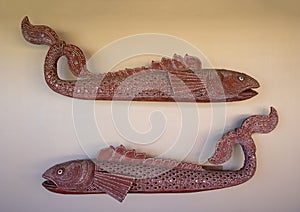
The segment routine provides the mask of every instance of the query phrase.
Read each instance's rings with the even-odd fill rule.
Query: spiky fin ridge
[[[198,171],[202,171],[207,170],[201,166],[201,165],[183,162],[179,162],[174,160],[147,157],[145,153],[137,153],[134,149],[130,150],[128,150],[122,145],[121,145],[115,148],[113,146],[100,150],[96,158],[97,160],[102,161],[107,161],[120,162],[138,164],[142,164],[152,166],[158,166],[166,168],[171,168],[182,169]]]
[[[202,68],[201,62],[200,59],[194,56],[187,55],[187,54],[183,57],[180,55],[175,54],[174,53],[173,58],[162,57],[161,61],[152,61],[150,66],[149,67],[141,66],[143,67],[133,68],[126,68],[125,70],[121,70],[116,72],[109,72],[108,71],[107,76],[112,77],[125,76],[129,76],[133,74],[138,73],[142,71],[157,71],[155,70],[162,71],[172,71],[174,75],[178,74],[174,71],[178,71],[180,75],[180,71],[188,71],[193,73],[193,70],[198,70]]]

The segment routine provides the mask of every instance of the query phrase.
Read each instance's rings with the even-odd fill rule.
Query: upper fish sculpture
[[[155,101],[174,101],[197,102],[215,102],[236,101],[245,100],[257,95],[257,91],[251,90],[259,87],[259,83],[254,79],[246,74],[234,71],[222,69],[202,69],[201,61],[195,57],[187,55],[183,57],[175,54],[172,59],[168,58],[162,58],[160,62],[152,61],[150,67],[131,68],[115,72],[109,72],[105,74],[98,74],[88,71],[86,64],[86,59],[81,49],[74,45],[67,44],[59,38],[55,31],[49,27],[44,25],[32,25],[29,21],[28,17],[24,17],[21,26],[23,35],[26,40],[31,43],[48,45],[50,48],[46,56],[44,66],[44,71],[45,79],[48,85],[53,91],[66,96],[83,99],[100,100],[124,100]],[[72,73],[78,79],[74,80],[64,80],[59,78],[57,70],[57,62],[62,55],[66,57],[68,62],[69,68]]]
[[[95,160],[86,159],[70,161],[56,165],[46,171],[43,176],[46,180],[42,185],[47,189],[53,192],[67,194],[91,194],[106,193],[118,200],[122,202],[128,193],[154,193],[187,192],[194,192],[217,189],[234,186],[246,182],[254,175],[256,168],[256,147],[251,137],[253,133],[267,133],[273,130],[276,126],[278,122],[278,118],[277,111],[272,107],[269,115],[258,115],[249,117],[242,123],[241,127],[227,133],[218,141],[215,152],[208,160],[211,165],[201,165],[165,159],[149,158],[143,153],[138,153],[134,150],[128,150],[122,145],[116,148],[112,147],[100,150]],[[225,162],[231,157],[233,146],[237,144],[241,145],[244,153],[244,166],[238,170],[224,170],[221,164]]]

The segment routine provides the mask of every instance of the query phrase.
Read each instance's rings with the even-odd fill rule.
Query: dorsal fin
[[[153,166],[157,166],[167,168],[173,168],[189,170],[198,171],[205,170],[201,165],[183,162],[178,161],[174,160],[157,158],[147,158],[145,153],[136,153],[135,149],[129,150],[128,150],[122,145],[119,146],[115,148],[113,146],[100,150],[96,158],[97,158],[98,161],[106,161],[123,162],[139,164],[143,164]]]
[[[187,54],[183,57],[180,55],[174,54],[172,58],[164,57],[159,61],[152,61],[150,67],[145,67],[145,66],[134,68],[127,68],[124,70],[122,70],[114,72],[110,72],[106,73],[106,77],[110,78],[113,77],[130,76],[134,74],[136,74],[140,72],[144,72],[156,70],[174,71],[198,70],[202,67],[200,59],[194,56],[187,55]]]
[[[183,59],[186,66],[188,68],[194,71],[194,70],[198,70],[202,68],[202,64],[199,58],[195,57],[196,56],[191,56],[187,54],[186,54]]]
[[[97,160],[113,161],[122,162],[129,162],[142,163],[146,158],[146,157],[145,153],[135,153],[137,152],[133,149],[134,150],[128,150],[122,145],[119,146],[115,148],[113,146],[100,150],[97,156]]]
[[[199,58],[195,57],[196,56],[191,56],[187,54],[183,57],[180,55],[174,54],[172,58],[172,59],[165,57],[162,58],[160,62],[156,61],[152,61],[150,68],[155,69],[172,71],[173,70],[178,70],[176,71],[183,70],[198,70],[202,68],[202,64]]]

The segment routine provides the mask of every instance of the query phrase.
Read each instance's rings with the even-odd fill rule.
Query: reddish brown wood
[[[153,61],[150,67],[144,67],[122,70],[114,73],[100,74],[96,74],[87,70],[86,63],[86,59],[81,49],[74,45],[66,43],[58,37],[54,30],[44,25],[32,25],[26,16],[22,22],[21,27],[24,38],[30,43],[47,45],[50,47],[45,59],[44,71],[45,79],[48,85],[53,91],[66,96],[83,99],[102,100],[118,100],[161,101],[211,102],[238,101],[250,98],[258,94],[253,89],[259,87],[259,83],[254,79],[246,74],[234,71],[222,69],[202,69],[201,62],[198,58],[187,55],[183,57],[175,54],[173,58],[164,58],[159,62]],[[59,78],[57,71],[57,60],[63,56],[67,57],[69,68],[73,75],[78,78],[75,80],[63,80]]]
[[[143,153],[136,153],[135,150],[128,150],[122,145],[116,148],[110,147],[106,149],[102,149],[95,160],[76,160],[56,165],[46,171],[43,176],[46,180],[42,185],[47,189],[53,192],[67,194],[84,194],[107,193],[119,201],[123,201],[128,193],[155,193],[188,192],[194,192],[224,188],[234,186],[246,182],[254,175],[256,168],[256,147],[251,137],[253,133],[267,133],[273,130],[276,126],[278,122],[278,118],[277,111],[272,107],[269,115],[258,115],[249,117],[243,122],[241,127],[227,133],[218,141],[214,155],[207,160],[212,164],[222,164],[230,158],[234,144],[241,145],[244,153],[245,158],[243,167],[238,170],[223,170],[221,166],[217,165],[206,166],[165,159],[149,158]]]

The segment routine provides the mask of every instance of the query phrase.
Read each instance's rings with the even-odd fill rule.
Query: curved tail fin
[[[242,131],[247,131],[247,132],[252,134],[255,133],[268,133],[272,131],[277,126],[278,120],[278,114],[275,108],[271,106],[269,115],[260,115],[252,116],[248,118],[243,122],[241,127]]]
[[[40,45],[42,44],[50,46],[54,45],[55,43],[62,42],[59,38],[55,31],[49,27],[44,25],[32,25],[30,22],[28,17],[26,15],[22,21],[21,25],[22,33],[24,37],[27,41],[31,43]]]
[[[68,63],[70,70],[74,76],[79,77],[85,77],[94,76],[95,74],[88,71],[86,67],[86,59],[81,49],[76,46],[71,44],[67,44],[62,40],[59,39],[59,37],[54,30],[47,26],[43,25],[32,25],[30,22],[28,17],[26,16],[22,21],[21,25],[22,33],[25,39],[32,44],[36,44],[40,45],[42,44],[51,46],[47,54],[52,56],[48,58],[55,58],[54,61],[48,61],[47,63],[47,56],[45,60],[45,64],[56,64],[59,57],[63,56],[67,56]]]
[[[278,116],[277,112],[275,108],[271,107],[269,115],[257,115],[248,117],[243,123],[241,127],[227,133],[218,141],[214,155],[207,160],[213,164],[221,164],[229,160],[232,154],[233,150],[233,146],[236,144],[240,144],[246,148],[244,150],[246,154],[250,152],[255,152],[255,145],[251,136],[254,133],[268,133],[272,131],[277,126],[278,120]]]

